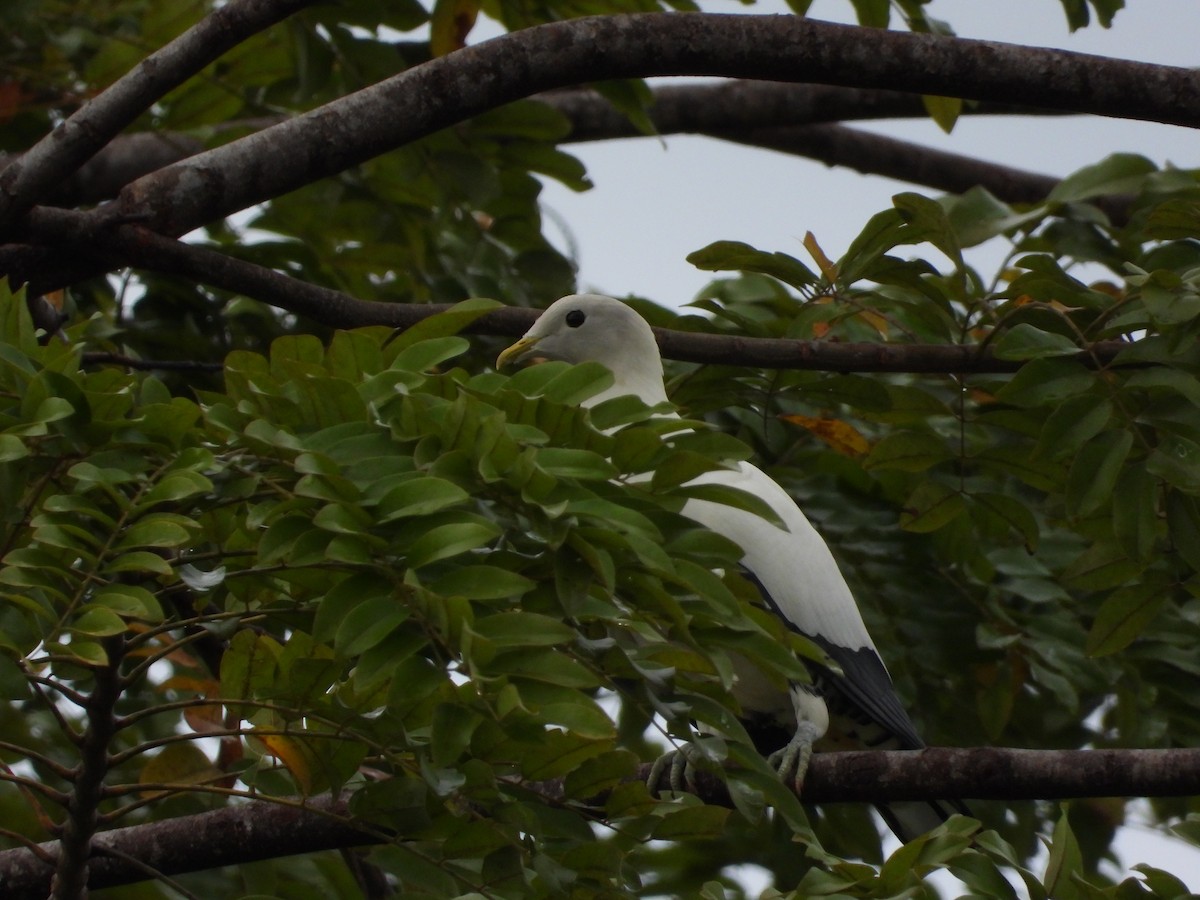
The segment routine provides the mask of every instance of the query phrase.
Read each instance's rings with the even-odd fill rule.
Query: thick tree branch
[[[40,204],[69,207],[93,205],[112,198],[127,184],[149,173],[195,154],[205,149],[203,142],[185,133],[145,131],[119,135],[113,139],[66,179],[56,184],[51,192],[39,200]],[[23,159],[24,154],[0,155],[0,169]]]
[[[163,48],[151,54],[0,173],[0,231],[49,194],[157,100],[247,38],[310,4],[313,0],[234,0],[215,9],[211,14]]]
[[[795,126],[854,120],[927,117],[920,97],[895,91],[844,88],[835,86],[734,80],[703,84],[654,86],[648,112],[658,135],[705,134],[820,159],[834,165],[839,161],[809,150],[808,141],[774,146],[765,129],[790,129]],[[113,198],[128,183],[204,150],[203,142],[189,135],[175,132],[140,132],[117,136],[44,200],[55,206],[91,205]],[[563,141],[570,143],[644,137],[625,116],[594,90],[574,87],[538,95],[532,98],[557,110],[569,120],[572,129]],[[1006,169],[1015,188],[1015,195],[996,194],[1005,200],[1041,199],[1037,191],[1049,176],[1028,175],[1033,188],[1026,185],[1019,170]],[[1048,111],[1005,104],[980,103],[965,108],[964,115],[1047,115]],[[284,120],[280,116],[254,120],[238,120],[229,124],[242,130],[267,128]],[[0,167],[19,158],[0,155]],[[858,169],[857,159],[849,164]]]
[[[1144,750],[1074,750],[1058,751],[987,748],[964,749],[930,748],[922,751],[826,753],[813,757],[802,797],[808,802],[881,802],[938,798],[1021,800],[1121,796],[1188,796],[1200,794],[1200,749]],[[346,803],[325,797],[308,800],[303,808],[257,803],[109,831],[95,837],[90,867],[92,888],[125,884],[144,879],[146,866],[168,875],[277,857],[373,843],[379,838],[351,824]],[[0,891],[11,900],[44,897],[51,869],[33,852],[25,849],[0,852]],[[729,796],[717,777],[700,772],[696,793],[709,804],[729,805]],[[553,803],[564,799],[562,780],[528,786]],[[52,859],[60,852],[56,841],[40,846]],[[647,777],[650,766],[643,766],[637,777]]]
[[[302,807],[263,802],[228,807],[200,814],[107,831],[93,839],[89,886],[94,889],[144,880],[146,866],[167,875],[378,842],[379,838],[350,824],[347,804],[325,797],[311,799]],[[0,851],[0,894],[8,900],[32,900],[46,897],[52,868],[29,850]],[[61,850],[57,841],[41,845],[54,859]]]
[[[142,216],[155,231],[175,235],[325,177],[489,109],[542,91],[602,79],[664,75],[706,75],[892,89],[1005,102],[1017,97],[1033,106],[1200,127],[1200,75],[1193,70],[987,42],[841,26],[784,16],[649,13],[576,19],[518,31],[438,58],[303,115],[153,173],[126,187],[110,214]]]

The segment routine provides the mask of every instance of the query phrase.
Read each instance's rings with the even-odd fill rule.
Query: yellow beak
[[[520,339],[499,354],[496,363],[497,370],[501,370],[505,367],[518,361],[534,347],[540,338],[527,336]]]

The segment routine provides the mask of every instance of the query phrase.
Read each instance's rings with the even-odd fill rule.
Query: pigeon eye
[[[582,325],[586,319],[586,314],[580,310],[576,309],[568,312],[565,317],[565,321],[569,328],[576,328]]]

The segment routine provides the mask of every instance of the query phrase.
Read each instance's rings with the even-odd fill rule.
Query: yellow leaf
[[[868,310],[864,310],[858,314],[859,318],[863,320],[877,331],[882,338],[887,338],[889,333],[888,322],[884,316]]]
[[[840,420],[825,418],[813,418],[797,414],[782,416],[783,420],[803,427],[825,442],[838,453],[851,457],[859,457],[865,455],[870,449],[870,443],[860,432],[851,425]]]
[[[480,6],[479,0],[436,0],[431,17],[431,29],[430,42],[431,54],[435,57],[439,57],[464,47],[468,35],[475,23]]]
[[[824,278],[831,283],[836,280],[838,273],[837,266],[822,250],[812,232],[807,232],[804,239],[803,244],[817,264]]]
[[[277,758],[294,778],[302,793],[306,795],[311,792],[314,782],[314,770],[312,753],[304,742],[287,735],[251,732],[251,736],[271,755]]]

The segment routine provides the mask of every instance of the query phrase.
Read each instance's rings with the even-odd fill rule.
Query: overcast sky
[[[686,263],[687,254],[716,240],[741,240],[767,251],[783,251],[810,263],[800,241],[811,230],[828,256],[836,260],[873,214],[890,206],[890,196],[912,185],[830,168],[812,161],[696,137],[681,136],[579,145],[570,148],[586,165],[595,187],[581,195],[549,182],[543,197],[546,207],[566,223],[579,252],[581,287],[619,296],[637,294],[671,306],[689,302],[712,277]],[[1088,117],[1030,120],[965,117],[948,137],[929,121],[888,122],[867,126],[892,136],[1059,177],[1116,152],[1134,152],[1181,167],[1200,167],[1200,135],[1179,127]],[[1055,0],[936,0],[929,9],[934,16],[950,21],[960,36],[1044,46],[1173,65],[1196,66],[1200,61],[1200,0],[1128,0],[1131,7],[1119,13],[1111,31],[1094,26],[1069,34],[1061,7]],[[1200,851],[1190,845],[1138,827],[1126,827],[1117,844],[1124,866],[1144,861],[1182,877],[1193,891],[1200,892]],[[816,0],[809,14],[814,18],[852,21],[849,0]],[[996,244],[974,250],[970,258],[988,278],[1006,250]],[[704,8],[714,12],[784,12],[783,3],[745,7],[733,2],[708,2]]]

